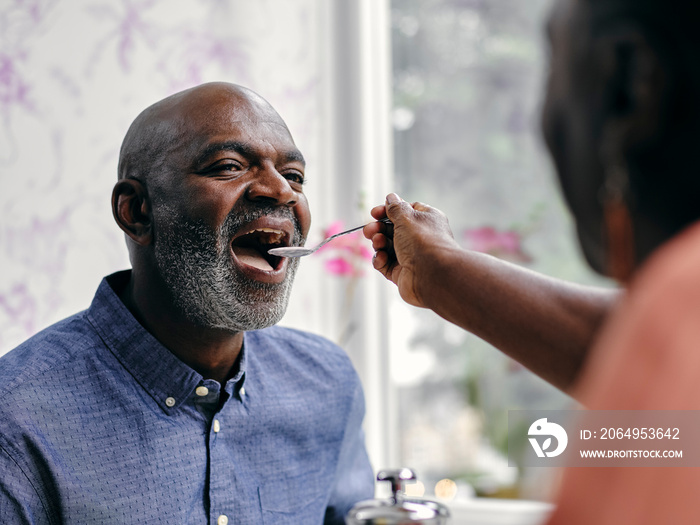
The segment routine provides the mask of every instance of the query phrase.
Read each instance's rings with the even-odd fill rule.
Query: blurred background
[[[566,280],[602,284],[582,262],[539,132],[538,118],[547,59],[542,27],[552,0],[13,0],[0,0],[0,355],[45,326],[87,307],[102,276],[129,266],[124,239],[111,217],[110,200],[121,140],[133,118],[148,105],[175,92],[206,81],[220,80],[244,84],[268,99],[286,121],[307,161],[308,193],[314,219],[309,241],[370,220],[369,209],[395,190],[405,199],[427,202],[447,213],[456,239],[467,248],[482,251]],[[553,474],[507,465],[507,410],[570,408],[568,398],[486,344],[432,314],[403,305],[393,287],[371,269],[369,243],[359,236],[344,239],[302,262],[285,324],[321,334],[345,346],[363,379],[367,401],[366,434],[374,467],[412,466],[422,479],[411,491],[452,501],[478,496],[543,499],[548,496]]]

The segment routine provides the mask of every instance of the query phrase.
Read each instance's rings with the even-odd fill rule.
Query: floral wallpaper
[[[270,101],[287,122],[308,163],[312,180],[317,171],[323,111],[323,76],[320,71],[321,0],[259,0],[252,2],[229,0],[1,0],[0,5],[0,297],[0,355],[40,329],[88,306],[102,276],[129,266],[124,240],[111,215],[110,199],[121,141],[131,121],[143,108],[172,93],[206,81],[225,80],[249,86]],[[300,271],[288,321],[299,327],[319,330],[311,285],[316,268],[310,263]],[[323,185],[310,183],[309,196],[312,205]]]

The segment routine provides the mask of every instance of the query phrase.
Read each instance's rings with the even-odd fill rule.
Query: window
[[[451,0],[392,0],[391,9],[394,186],[405,200],[426,202],[447,213],[455,237],[464,247],[490,253],[553,276],[580,282],[596,281],[579,256],[572,227],[555,183],[555,177],[539,133],[539,114],[546,63],[543,27],[552,0],[505,0],[478,2]],[[566,396],[484,342],[428,312],[403,305],[396,294],[389,294],[389,372],[395,398],[396,449],[393,460],[418,470],[426,496],[466,497],[470,495],[537,498],[544,496],[541,471],[520,471],[507,465],[507,410],[531,408],[564,409],[572,403]]]

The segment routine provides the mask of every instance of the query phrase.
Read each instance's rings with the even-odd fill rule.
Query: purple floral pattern
[[[17,63],[21,61],[23,57],[19,54],[12,56],[5,53],[0,53],[0,104],[4,115],[12,105],[16,105],[31,109],[32,105],[29,99],[29,85],[21,76],[18,70]]]
[[[322,82],[318,68],[319,4],[317,0],[276,1],[243,3],[232,0],[10,0],[0,5],[0,205],[3,217],[0,229],[0,355],[45,326],[87,306],[101,276],[129,266],[122,234],[112,220],[109,202],[121,140],[131,120],[149,104],[172,93],[206,81],[223,80],[243,84],[259,92],[279,109],[311,164],[318,153]],[[296,27],[301,31],[276,31],[284,27]],[[299,301],[308,306],[310,298],[300,295]]]

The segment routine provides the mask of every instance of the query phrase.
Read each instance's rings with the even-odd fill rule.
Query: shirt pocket
[[[330,480],[324,483],[321,473],[308,473],[267,482],[258,488],[263,520],[264,525],[307,525],[322,524],[330,490]]]

